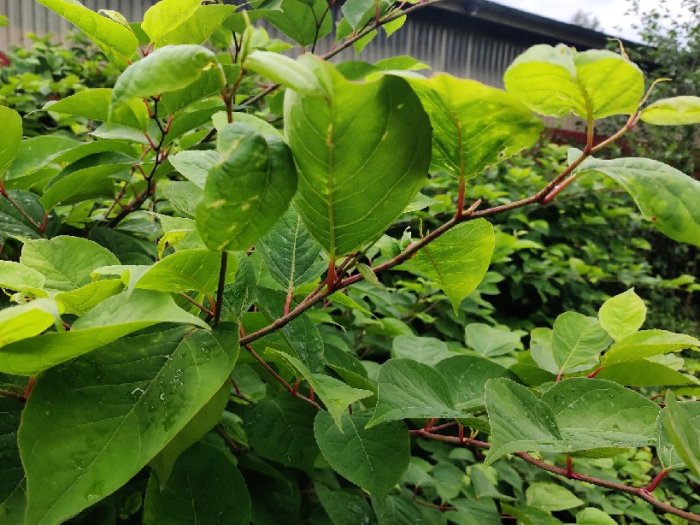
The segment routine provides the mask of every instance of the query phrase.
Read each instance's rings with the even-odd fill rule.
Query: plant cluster
[[[9,303],[0,311],[1,435],[0,523],[51,525],[61,523],[229,524],[248,523],[499,523],[507,517],[525,523],[615,523],[630,518],[649,523],[700,520],[700,410],[698,381],[683,356],[700,348],[697,337],[654,328],[642,329],[648,315],[644,301],[630,288],[593,311],[560,313],[549,329],[548,314],[509,326],[491,326],[499,311],[483,300],[501,280],[509,280],[513,296],[534,277],[507,273],[507,262],[515,253],[559,250],[561,259],[571,258],[570,248],[521,238],[520,230],[544,231],[543,224],[517,214],[531,206],[550,211],[573,185],[588,198],[613,184],[630,194],[642,217],[674,241],[700,246],[700,183],[667,164],[644,158],[602,159],[599,155],[641,122],[661,126],[699,123],[700,97],[668,98],[646,103],[654,87],[624,54],[539,44],[518,57],[505,73],[505,91],[445,74],[425,77],[412,57],[334,65],[327,60],[353,44],[360,50],[379,30],[396,31],[411,11],[430,5],[348,0],[336,24],[325,0],[253,4],[249,10],[198,0],[161,0],[147,11],[141,23],[130,23],[118,12],[96,13],[71,0],[37,0],[85,31],[119,72],[112,87],[88,87],[43,106],[50,115],[65,115],[84,128],[79,137],[57,132],[24,138],[23,119],[12,109],[0,106],[0,235],[0,283]],[[497,165],[537,143],[544,128],[539,115],[562,116],[573,113],[587,122],[587,145],[566,151],[566,162],[545,159],[534,183],[518,184],[517,160],[499,189]],[[291,47],[252,22],[262,19],[311,52],[322,37],[337,39],[330,52],[293,59],[282,53]],[[595,125],[618,114],[628,118],[620,129],[596,144]],[[539,280],[543,301],[557,294]],[[578,270],[599,265],[579,257]],[[565,228],[576,216],[551,223]]]

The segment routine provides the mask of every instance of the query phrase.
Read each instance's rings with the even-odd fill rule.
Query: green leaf
[[[61,292],[58,293],[53,297],[65,307],[66,313],[77,315],[83,315],[103,301],[122,291],[123,283],[118,279],[106,279],[98,281],[92,282],[74,290]]]
[[[637,66],[622,56],[607,50],[590,50],[581,52],[562,44],[555,46],[540,44],[532,47],[516,58],[503,76],[506,89],[534,111],[546,115],[560,117],[572,113],[584,119],[600,119],[614,115],[634,113],[644,93],[644,76]]]
[[[485,392],[486,405],[491,431],[490,435],[491,449],[486,460],[489,464],[510,453],[521,451],[548,451],[555,447],[562,438],[552,410],[548,405],[539,399],[527,388],[508,379],[500,378],[490,380],[486,383]]]
[[[617,525],[616,521],[606,513],[599,509],[592,507],[587,507],[576,514],[576,525]]]
[[[382,499],[399,482],[408,467],[410,458],[410,442],[408,433],[403,424],[395,423],[380,425],[367,429],[370,415],[362,414],[344,415],[342,419],[342,431],[336,427],[331,416],[327,412],[321,411],[316,416],[314,424],[314,435],[324,458],[338,474],[371,493],[375,498]]]
[[[604,160],[589,158],[577,169],[579,173],[595,172],[608,176],[623,187],[633,198],[644,218],[652,222],[653,226],[667,236],[674,240],[700,246],[700,209],[696,204],[700,199],[700,182],[665,164],[654,160],[643,158],[623,158],[611,160]]]
[[[700,97],[694,96],[677,96],[656,101],[645,108],[641,113],[640,119],[648,124],[665,126],[674,125],[688,125],[700,123]]]
[[[0,347],[38,335],[51,326],[60,321],[60,307],[53,299],[38,299],[26,304],[0,309]]]
[[[117,160],[114,155],[95,155],[96,159],[89,159],[95,162],[104,162],[105,164],[92,166],[87,168],[69,172],[65,170],[49,182],[40,201],[46,209],[51,209],[60,204],[74,204],[87,200],[101,197],[108,198],[114,194],[115,184],[120,181],[126,183],[130,174],[130,163],[136,160],[119,155]]]
[[[552,330],[548,328],[535,328],[530,333],[530,354],[532,358],[540,368],[553,374],[558,374],[559,368],[554,358],[552,343]]]
[[[3,140],[0,144],[0,177],[2,177],[14,161],[20,147],[23,131],[22,120],[19,114],[15,110],[0,105],[0,128],[3,129]]]
[[[94,242],[89,240],[76,237],[64,236],[59,236],[48,240],[42,239],[32,240],[25,243],[22,249],[20,260],[21,264],[37,271],[45,276],[45,287],[52,290],[65,291],[76,289],[91,282],[90,274],[93,270],[102,266],[118,265],[119,261],[111,252]]]
[[[489,266],[495,245],[495,237],[492,225],[483,218],[457,225],[423,248],[411,259],[398,268],[407,270],[426,276],[446,293],[456,313],[464,298],[474,291],[484,278]]]
[[[34,225],[11,204],[9,200],[3,197],[0,201],[0,240],[4,240],[8,237],[19,237],[25,239],[35,239],[40,237]],[[7,191],[7,194],[33,219],[35,224],[41,224],[45,212],[37,196],[32,193],[19,190]]]
[[[85,117],[91,120],[106,122],[109,118],[109,111],[113,94],[113,90],[109,88],[91,88],[79,92],[57,101],[46,104],[43,109],[47,111]],[[143,130],[147,128],[148,116],[147,110],[142,100],[130,100],[114,109],[111,120],[112,123]]]
[[[7,397],[0,397],[0,522],[7,524],[23,522],[24,487],[23,489],[25,475],[20,458],[17,442],[17,434],[24,405],[20,400]]]
[[[219,275],[220,257],[219,253],[198,249],[179,250],[159,261],[143,274],[135,283],[135,288],[167,292],[182,292],[194,290],[204,293],[211,293],[216,288]],[[235,274],[237,260],[231,256],[229,272]]]
[[[320,255],[321,247],[310,234],[292,205],[268,233],[256,245],[256,250],[260,251],[267,269],[275,280],[286,290],[292,290],[300,285],[312,282],[322,273],[327,265]]]
[[[700,433],[700,401],[679,403],[676,401],[672,407],[667,406],[661,410],[657,423],[657,455],[664,468],[682,468],[686,463],[686,457],[690,461],[686,464],[690,467],[693,462],[693,438],[697,442],[697,437]],[[695,447],[694,454],[698,455],[699,447]],[[681,452],[677,452],[677,446],[681,447]],[[696,463],[700,463],[700,456],[698,456]]]
[[[254,51],[247,57],[245,65],[246,69],[285,86],[298,92],[312,94],[319,93],[321,89],[319,81],[308,68],[298,61],[284,55],[278,53],[263,51]]]
[[[341,416],[355,402],[373,395],[372,391],[353,388],[339,380],[324,374],[314,374],[298,359],[284,352],[268,349],[264,354],[278,359],[295,369],[309,384],[321,400],[339,428],[341,428]]]
[[[81,143],[72,138],[55,135],[44,135],[23,140],[20,146],[13,164],[4,178],[7,180],[11,180],[15,183],[25,182],[31,179],[36,172],[56,160],[67,154],[78,147]]]
[[[643,324],[646,318],[647,309],[643,301],[634,291],[634,289],[630,289],[607,300],[601,307],[598,313],[598,317],[600,324],[614,340],[618,340],[623,339],[639,330]]]
[[[244,428],[252,450],[262,457],[276,462],[310,471],[318,454],[318,450],[311,438],[312,428],[316,410],[305,402],[294,398],[285,392],[281,398],[267,397],[244,412]]]
[[[208,328],[205,322],[179,308],[169,295],[145,290],[136,290],[131,294],[120,294],[103,301],[73,324],[70,331],[57,333],[48,333],[13,343],[4,347],[0,353],[0,372],[18,375],[32,375],[91,351],[135,331],[160,323],[175,323],[190,324],[204,328]]]
[[[243,250],[248,248],[264,235],[286,211],[296,190],[296,172],[291,153],[287,145],[276,135],[261,135],[248,125],[235,123],[219,131],[218,146],[222,161],[210,171],[204,188],[203,199],[197,207],[197,226],[203,240],[212,250]]]
[[[502,328],[492,327],[483,323],[471,323],[465,326],[465,342],[468,347],[485,357],[494,357],[509,354],[519,349],[523,349],[521,340],[523,333]]]
[[[513,375],[504,367],[487,359],[475,356],[455,355],[439,362],[435,368],[442,376],[450,387],[453,398],[456,402],[456,408],[465,409],[484,405],[485,386],[488,380],[501,377],[515,379]]]
[[[596,376],[599,379],[606,379],[627,386],[641,387],[662,386],[679,386],[698,385],[700,382],[695,378],[668,367],[662,364],[644,359],[640,359],[611,364],[606,364]]]
[[[174,525],[211,524],[244,525],[250,523],[251,513],[251,501],[244,479],[230,457],[222,450],[199,442],[184,452],[175,465],[173,472],[166,485],[160,491],[157,478],[153,474],[149,481],[144,504],[144,525]]]
[[[584,502],[567,489],[555,483],[545,482],[534,482],[529,485],[526,491],[526,500],[528,505],[549,512],[567,510],[583,505]]]
[[[138,45],[138,41],[134,33],[128,28],[87,8],[76,0],[36,0],[41,4],[55,12],[77,27],[86,34],[95,42],[110,60],[121,66],[125,66],[136,52]]]
[[[141,470],[201,409],[230,375],[238,354],[237,327],[229,326],[215,333],[183,327],[120,340],[105,348],[46,372],[40,376],[26,406],[19,435],[20,451],[27,475],[28,501],[26,522],[41,525],[62,522],[115,491]]]
[[[603,362],[606,366],[611,364],[637,360],[647,357],[690,348],[700,351],[700,340],[688,335],[674,333],[662,330],[644,330],[632,334],[614,343],[603,358]]]
[[[160,46],[164,36],[176,30],[196,13],[201,5],[201,0],[161,0],[146,11],[141,26],[142,30],[150,37],[150,41]]]
[[[640,394],[609,381],[584,378],[572,378],[557,383],[542,396],[542,401],[548,405],[553,412],[564,441],[568,441],[573,450],[586,450],[600,448],[622,448],[641,447],[654,444],[656,421],[659,411],[659,406]]]
[[[208,150],[198,151],[183,151],[169,158],[171,163],[175,169],[189,181],[203,189],[205,185],[209,172],[219,161],[219,156],[217,152]]]
[[[405,358],[420,362],[430,366],[434,366],[438,363],[454,354],[450,353],[445,343],[435,338],[429,337],[421,337],[410,335],[401,335],[394,338],[392,342],[392,349],[391,354],[393,358]]]
[[[227,381],[187,424],[149,464],[157,478],[157,483],[161,490],[165,488],[176,462],[182,453],[206,435],[221,419],[231,393],[231,384]]]
[[[601,352],[607,348],[611,341],[607,333],[600,325],[597,319],[574,312],[565,312],[556,318],[553,328],[552,339],[553,355],[558,368],[558,374],[569,373],[588,369],[597,364]]]
[[[377,380],[378,384],[378,401],[372,418],[367,425],[371,428],[385,422],[413,418],[458,418],[465,414],[456,408],[451,388],[439,372],[427,365],[408,359],[392,359],[385,362],[380,368]]]
[[[19,263],[12,261],[0,261],[0,288],[29,293],[36,296],[42,296],[46,294],[43,290],[46,280],[43,274],[33,269]]]
[[[202,5],[196,9],[193,15],[180,25],[170,25],[166,26],[166,33],[157,38],[152,38],[157,46],[187,44],[203,44],[214,32],[234,11],[236,7],[229,5]]]
[[[499,89],[471,80],[461,79],[442,73],[427,79],[419,77],[407,76],[408,83],[414,88],[430,118],[433,130],[432,165],[434,170],[445,169],[454,176],[473,177],[482,172],[487,166],[495,164],[531,146],[536,142],[543,127],[541,120],[513,96]]]
[[[695,475],[700,475],[700,414],[695,403],[679,403],[670,391],[665,395],[666,406],[660,417],[661,434],[660,439],[660,447],[667,452],[667,457],[671,459],[666,466],[676,466],[678,457]]]
[[[273,0],[263,2],[255,12],[261,16],[276,28],[302,46],[307,46],[324,37],[330,33],[333,27],[333,17],[326,0]],[[320,22],[317,31],[317,21]]]
[[[196,81],[206,67],[215,67],[215,55],[209,50],[201,46],[193,45],[168,46],[158,49],[144,58],[133,63],[121,74],[117,80],[112,93],[112,112],[119,106],[132,98],[145,98],[183,89]]]
[[[385,77],[370,83],[358,84],[349,82],[330,65],[310,56],[305,56],[299,61],[314,71],[325,91],[322,96],[288,90],[285,99],[285,130],[300,173],[299,188],[296,206],[310,232],[333,258],[350,252],[379,237],[413,199],[424,182],[430,158],[430,123],[416,96],[405,81],[396,77]]]
[[[314,490],[323,508],[330,518],[333,525],[356,525],[362,523],[370,523],[373,515],[371,509],[364,496],[361,491],[350,489],[341,489],[333,490],[322,483],[316,482],[314,485]]]

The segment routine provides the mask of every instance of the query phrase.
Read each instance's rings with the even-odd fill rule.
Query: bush
[[[662,100],[647,106],[643,73],[623,56],[605,51],[577,52],[564,46],[534,46],[506,71],[506,91],[446,75],[422,77],[418,61],[403,56],[373,64],[354,62],[334,66],[327,61],[348,45],[363,45],[381,28],[394,31],[416,6],[347,2],[334,28],[327,4],[290,1],[236,13],[231,6],[179,0],[162,0],[149,10],[142,23],[129,25],[118,12],[100,15],[67,0],[40,0],[86,31],[119,73],[113,84],[75,84],[43,113],[24,108],[36,136],[29,136],[17,111],[0,107],[3,142],[0,148],[0,232],[5,260],[0,261],[0,287],[8,291],[8,305],[0,311],[0,361],[3,440],[0,516],[9,523],[440,523],[499,523],[505,516],[526,523],[698,520],[700,471],[697,363],[690,355],[700,347],[694,336],[661,330],[648,319],[645,301],[629,287],[694,286],[655,278],[644,258],[647,223],[677,242],[700,246],[699,183],[666,164],[648,159],[599,158],[599,153],[643,121],[653,124],[694,123],[700,98]],[[600,145],[589,139],[582,151],[538,144],[543,126],[536,113],[558,116],[574,112],[592,124],[611,115],[627,115],[624,126]],[[323,57],[281,55],[289,46],[249,23],[261,18],[307,49],[332,32],[340,43]],[[634,201],[617,196],[621,187]],[[536,145],[530,158],[520,152]]]

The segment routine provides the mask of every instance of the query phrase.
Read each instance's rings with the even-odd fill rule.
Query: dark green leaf
[[[61,522],[110,494],[125,483],[150,461],[197,413],[215,393],[230,374],[238,354],[237,328],[230,326],[215,334],[189,328],[178,328],[120,340],[105,348],[42,374],[39,378],[25,409],[19,436],[20,451],[28,480],[27,523],[43,524]]]
[[[316,415],[314,426],[314,435],[323,456],[335,471],[353,483],[363,488],[379,499],[383,498],[401,478],[408,467],[410,456],[410,442],[407,430],[401,423],[392,423],[376,426],[370,429],[365,428],[369,420],[369,415],[363,414],[344,415],[342,419],[342,430],[338,429],[329,413],[322,411]]]
[[[154,474],[150,477],[144,505],[144,525],[151,525],[214,525],[218,524],[235,525],[244,525],[250,523],[251,511],[250,497],[244,480],[231,458],[219,449],[199,442],[191,447],[180,456],[167,483],[161,490]]]

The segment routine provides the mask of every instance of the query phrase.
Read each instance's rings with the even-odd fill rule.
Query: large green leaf
[[[627,336],[632,334],[641,328],[646,318],[647,309],[642,299],[632,289],[608,299],[601,307],[598,313],[598,317],[600,324],[614,340],[620,340]]]
[[[16,156],[20,146],[23,132],[22,120],[19,114],[15,110],[0,105],[0,129],[3,129],[3,139],[0,145],[0,177],[2,177],[13,162]]]
[[[135,331],[160,323],[175,323],[190,324],[206,328],[206,323],[178,307],[169,295],[145,290],[136,290],[131,294],[120,294],[105,300],[76,321],[72,326],[70,331],[49,333],[15,342],[2,348],[0,355],[0,372],[18,375],[32,375],[91,351]]]
[[[91,161],[103,163],[86,168],[60,174],[47,185],[42,196],[41,201],[45,208],[50,210],[60,204],[75,204],[87,200],[101,197],[108,198],[113,196],[116,182],[128,183],[130,173],[130,164],[135,161],[119,154],[119,159],[114,159],[113,155],[97,155]]]
[[[545,115],[559,117],[572,113],[584,119],[599,119],[613,115],[634,113],[644,93],[644,76],[638,67],[621,55],[605,50],[590,50],[581,52],[562,44],[555,46],[540,44],[532,47],[515,59],[504,75],[505,88],[533,110]]]
[[[94,242],[86,239],[68,236],[59,236],[48,240],[42,239],[32,240],[25,243],[22,249],[20,260],[21,264],[37,271],[45,276],[45,288],[53,290],[65,291],[75,289],[91,282],[90,271],[102,266],[118,265],[119,261],[110,251]]]
[[[686,463],[686,458],[690,460],[688,466],[693,463],[693,455],[697,456],[695,462],[700,466],[700,443],[697,443],[700,432],[700,401],[678,403],[677,401],[669,406],[663,408],[659,414],[657,425],[657,455],[662,465],[666,468],[682,468]],[[679,445],[682,452],[676,451]],[[692,444],[694,439],[696,445]]]
[[[409,464],[410,456],[410,442],[408,433],[403,424],[397,422],[366,428],[369,418],[367,414],[344,415],[342,419],[342,430],[336,427],[329,413],[322,411],[316,415],[314,426],[314,434],[322,455],[335,471],[350,481],[366,490],[381,500],[402,477]]]
[[[203,198],[197,208],[197,222],[199,233],[207,245],[214,250],[238,250],[247,249],[268,231],[287,209],[296,189],[296,172],[289,147],[276,135],[261,135],[248,125],[236,123],[221,130],[218,137],[218,148],[222,159],[209,173],[204,189]]]
[[[521,451],[550,451],[560,443],[562,438],[552,410],[548,405],[539,399],[526,387],[504,378],[488,380],[485,389],[485,398],[491,431],[490,435],[491,449],[487,458],[487,463],[491,463],[510,453]]]
[[[640,394],[610,381],[584,378],[573,378],[557,383],[542,396],[542,401],[548,405],[553,412],[564,441],[568,441],[574,449],[583,450],[599,448],[642,447],[654,444],[655,438],[656,421],[659,411],[658,405]]]
[[[17,434],[24,405],[21,401],[8,397],[0,397],[0,524],[23,523],[24,485],[24,473],[17,443]]]
[[[634,333],[614,343],[604,357],[603,362],[606,366],[610,364],[632,361],[656,355],[692,348],[700,351],[700,340],[688,335],[674,333],[662,330],[655,329],[653,330],[645,330]]]
[[[333,27],[333,16],[328,3],[324,0],[265,0],[253,13],[262,17],[279,30],[302,46],[310,45],[319,39],[329,34]],[[321,23],[317,30],[317,22]]]
[[[446,381],[436,370],[429,366],[410,359],[391,359],[381,366],[378,376],[378,399],[372,419],[368,423],[369,428],[385,422],[410,418],[459,418],[465,414],[456,408],[450,387]]]
[[[29,303],[5,308],[0,310],[0,347],[38,335],[55,323],[60,322],[59,305],[52,299],[39,299]]]
[[[423,248],[411,259],[399,267],[425,276],[432,280],[446,293],[456,313],[464,298],[474,291],[484,278],[489,267],[495,244],[495,238],[492,225],[483,218],[457,225]]]
[[[318,449],[310,438],[316,410],[305,402],[292,397],[284,391],[283,397],[267,397],[244,412],[244,428],[252,450],[260,456],[283,464],[300,468],[310,471],[318,454]]]
[[[611,341],[607,333],[600,325],[597,319],[574,312],[565,312],[557,317],[554,323],[552,337],[553,356],[561,374],[585,370],[595,365],[602,351],[608,347]]]
[[[430,159],[430,123],[417,97],[404,80],[396,77],[384,77],[373,82],[360,84],[349,82],[329,64],[307,55],[300,60],[324,87],[324,94],[305,94],[288,89],[285,99],[285,130],[300,173],[299,194],[296,202],[297,208],[310,232],[333,257],[348,253],[379,237],[413,199],[424,182]]]
[[[677,96],[656,101],[645,108],[641,113],[641,120],[650,124],[666,126],[667,125],[687,125],[700,123],[700,97],[694,96]]]
[[[443,169],[455,176],[473,177],[482,172],[487,166],[497,163],[535,143],[543,127],[542,122],[529,109],[510,94],[476,81],[456,78],[446,74],[438,74],[428,79],[407,75],[407,80],[416,92],[430,118],[433,130],[432,165],[434,169]]]
[[[200,5],[195,12],[181,24],[165,24],[165,33],[161,34],[160,27],[156,30],[157,36],[151,38],[157,46],[186,44],[203,44],[212,34],[234,11],[236,7],[229,5]],[[188,13],[188,9],[177,12],[172,11],[168,14],[180,18],[183,14]]]
[[[283,352],[268,349],[265,353],[266,356],[274,357],[290,366],[304,378],[321,400],[337,425],[341,429],[341,416],[354,403],[362,399],[372,396],[373,392],[367,390],[352,388],[341,381],[325,374],[314,374],[298,359]]]
[[[267,269],[275,280],[287,290],[293,290],[296,286],[310,282],[317,278],[325,268],[325,263],[320,255],[321,247],[309,233],[301,218],[291,205],[289,209],[281,218],[269,233],[256,244],[256,248],[261,254],[266,264]]]
[[[135,53],[138,46],[137,38],[130,28],[101,15],[87,8],[77,0],[36,0],[41,4],[55,12],[77,27],[86,34],[100,47],[106,56],[120,65],[126,65]]]
[[[201,5],[201,0],[160,0],[148,9],[144,15],[143,21],[141,27],[146,34],[150,37],[150,41],[156,44],[161,44],[161,41],[165,35],[175,30],[194,15]]]
[[[608,160],[589,158],[578,168],[578,173],[596,172],[606,175],[622,186],[634,199],[644,218],[652,222],[653,226],[670,238],[674,240],[700,246],[700,207],[696,206],[700,199],[700,182],[663,163],[648,158],[623,158]],[[570,155],[576,155],[574,150]]]
[[[166,485],[161,489],[155,475],[150,477],[144,504],[144,525],[213,525],[217,524],[236,525],[244,525],[250,523],[251,503],[245,481],[230,457],[220,449],[199,442],[187,450],[178,460]]]
[[[435,368],[442,376],[450,387],[455,405],[459,410],[484,404],[485,386],[488,380],[501,377],[516,379],[513,375],[504,367],[490,360],[477,356],[455,355],[439,362]]]
[[[214,394],[228,377],[238,356],[237,329],[234,325],[213,333],[184,327],[150,333],[118,341],[103,349],[46,372],[40,376],[25,409],[19,434],[20,451],[27,476],[28,502],[26,522],[41,525],[62,522],[115,491],[137,473],[174,437]]]
[[[198,79],[206,67],[216,67],[214,53],[204,47],[196,45],[179,45],[160,48],[146,57],[131,64],[118,78],[112,92],[112,112],[119,105],[132,98],[144,98],[184,89]]]

